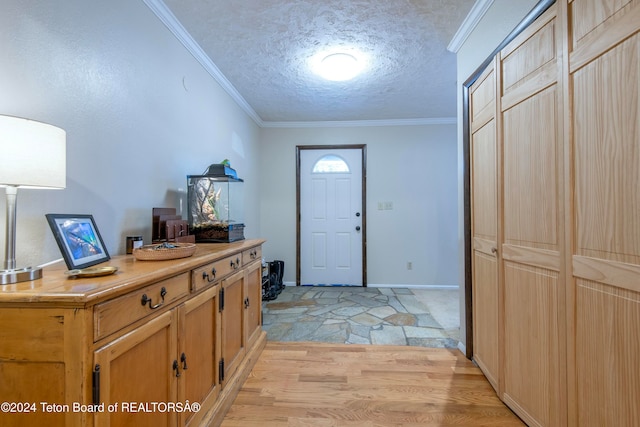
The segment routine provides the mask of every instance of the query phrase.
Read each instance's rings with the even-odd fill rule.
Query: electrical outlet
[[[413,262],[409,261],[407,263],[407,270],[412,270],[412,263]]]
[[[393,203],[389,201],[384,203],[384,209],[387,210],[393,210]]]
[[[383,202],[378,202],[378,210],[384,210],[384,206]]]

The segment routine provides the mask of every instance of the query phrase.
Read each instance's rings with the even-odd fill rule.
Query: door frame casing
[[[301,152],[304,150],[331,150],[358,149],[361,153],[362,171],[361,176],[362,198],[361,202],[362,206],[361,210],[362,218],[362,286],[367,288],[367,266],[366,243],[367,229],[366,220],[367,216],[366,211],[366,144],[346,144],[344,145],[297,145],[296,148],[296,286],[301,286],[301,182]]]

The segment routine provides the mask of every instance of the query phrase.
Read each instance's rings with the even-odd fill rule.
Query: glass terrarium
[[[187,175],[188,185],[188,217],[191,233],[195,235],[196,242],[230,242],[244,239],[243,180],[228,176],[202,175]]]

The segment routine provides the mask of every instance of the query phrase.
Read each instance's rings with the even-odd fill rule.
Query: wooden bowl
[[[196,251],[196,244],[190,243],[172,243],[167,243],[147,245],[134,249],[132,253],[135,258],[139,260],[152,261],[168,260],[189,257]]]

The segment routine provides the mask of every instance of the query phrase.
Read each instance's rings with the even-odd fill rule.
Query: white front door
[[[306,149],[300,151],[300,285],[342,285],[363,286],[363,252],[362,169],[362,149]]]

